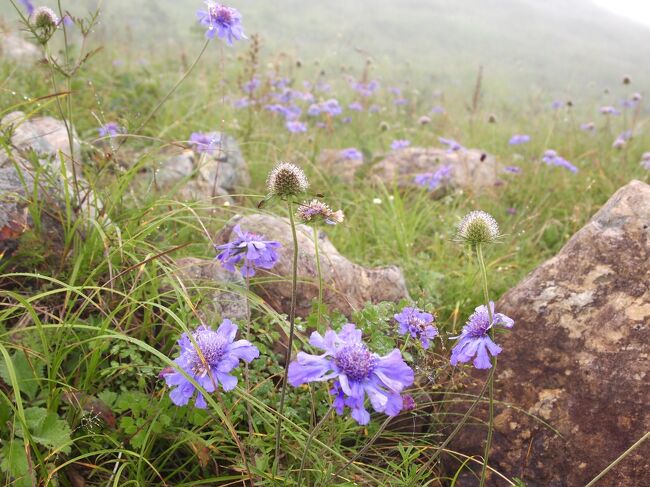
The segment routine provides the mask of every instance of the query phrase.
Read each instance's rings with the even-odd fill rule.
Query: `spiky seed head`
[[[39,29],[47,30],[56,29],[59,23],[59,19],[55,13],[51,8],[44,6],[40,6],[35,9],[32,14],[32,20],[35,27]]]
[[[458,226],[457,233],[457,239],[466,242],[473,246],[492,243],[498,239],[499,235],[499,229],[498,224],[494,218],[489,214],[483,211],[472,211],[462,219]]]
[[[380,131],[385,132],[389,130],[390,128],[389,124],[387,122],[383,121],[382,121],[379,126]]]
[[[497,123],[497,118],[495,114],[490,114],[488,118],[488,123],[493,124]]]
[[[624,85],[628,85],[631,84],[631,78],[628,76],[624,76],[622,81]]]
[[[284,162],[279,162],[269,174],[267,181],[267,191],[270,196],[277,196],[283,198],[301,195],[306,192],[309,186],[308,180],[303,170],[295,164]]]

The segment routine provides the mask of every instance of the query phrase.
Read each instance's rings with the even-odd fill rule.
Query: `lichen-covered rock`
[[[540,266],[499,301],[497,309],[515,320],[513,331],[497,337],[502,348],[497,371],[495,433],[490,461],[495,468],[511,477],[521,477],[529,487],[572,487],[586,484],[650,429],[650,185],[635,180],[615,193],[584,228],[575,234],[556,256]],[[598,485],[623,487],[647,485],[650,478],[650,443],[646,442],[615,467]],[[464,428],[456,447],[474,455],[482,452],[485,428]],[[476,389],[487,374],[473,373]],[[505,485],[494,476],[490,485]],[[476,485],[470,478],[462,485]],[[505,402],[522,409],[504,407]]]
[[[0,58],[5,59],[9,59],[14,62],[25,64],[31,63],[37,61],[41,55],[40,49],[35,45],[25,40],[17,33],[10,30],[0,24]]]
[[[186,288],[193,294],[198,294],[197,298],[193,300],[202,319],[209,325],[217,325],[222,320],[226,318],[236,321],[244,321],[248,319],[248,310],[246,301],[245,284],[242,277],[227,271],[214,259],[210,260],[189,257],[176,260],[175,264],[177,268],[178,276]]]
[[[234,138],[226,135],[223,139],[223,145],[211,152],[202,154],[188,149],[175,149],[162,156],[161,162],[157,165],[153,179],[153,183],[158,190],[175,192],[178,197],[183,200],[209,200],[215,197],[231,195],[239,192],[250,184],[250,177],[247,164]]]
[[[400,269],[395,266],[368,268],[353,263],[339,253],[323,232],[319,232],[319,247],[324,285],[324,301],[329,310],[338,310],[349,316],[352,311],[360,309],[367,303],[375,303],[385,301],[396,301],[408,297],[404,277]],[[278,241],[282,244],[279,261],[271,271],[265,272],[260,271],[260,275],[277,277],[256,286],[256,290],[276,311],[288,314],[291,300],[291,280],[293,245],[290,227],[288,219],[262,214],[255,214],[247,216],[237,216],[230,220],[217,237],[217,243],[224,243],[230,240],[232,230],[237,223],[244,230],[264,235],[266,239]],[[297,230],[299,255],[298,262],[298,278],[297,315],[306,316],[311,310],[313,300],[318,297],[318,282],[312,229],[304,225],[298,225]]]
[[[351,160],[343,156],[341,150],[326,149],[322,151],[319,157],[319,168],[327,177],[337,178],[342,182],[350,184],[354,182],[356,176],[364,164],[363,159],[355,159]]]
[[[371,176],[386,185],[396,184],[402,188],[416,186],[415,180],[416,176],[427,173],[435,174],[439,170],[449,167],[449,174],[442,178],[439,185],[432,193],[440,195],[451,188],[461,188],[475,191],[495,186],[501,183],[501,176],[503,168],[495,157],[477,149],[466,149],[458,151],[453,151],[437,148],[422,148],[414,147],[399,150],[392,152],[384,159],[372,167],[370,171]]]

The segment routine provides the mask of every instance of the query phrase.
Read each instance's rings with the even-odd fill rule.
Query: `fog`
[[[646,60],[650,57],[650,28],[611,13],[588,0],[442,0],[272,0],[238,0],[230,3],[242,12],[247,35],[259,34],[263,44],[263,56],[273,56],[280,52],[286,52],[308,63],[316,61],[323,66],[337,67],[341,65],[361,66],[369,57],[380,72],[397,77],[408,74],[411,79],[424,83],[438,82],[456,84],[469,83],[475,76],[479,66],[483,66],[486,80],[513,91],[539,89],[556,93],[599,91],[618,82],[625,74],[650,87]],[[116,54],[125,47],[142,51],[143,56],[178,53],[200,49],[202,32],[195,24],[195,11],[204,5],[199,0],[64,0],[62,5],[76,15],[84,13],[89,6],[100,5],[104,13],[98,33],[107,50],[115,50]],[[236,54],[247,49],[245,43],[232,48]]]

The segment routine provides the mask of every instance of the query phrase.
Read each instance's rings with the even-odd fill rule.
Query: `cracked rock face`
[[[376,303],[384,301],[398,301],[409,296],[401,269],[395,266],[369,268],[353,263],[339,253],[323,232],[319,232],[319,247],[324,285],[324,301],[329,310],[338,310],[349,316],[355,310],[361,309],[367,303]],[[263,284],[256,285],[256,292],[262,297],[278,312],[288,314],[291,300],[291,276],[293,247],[289,219],[261,214],[254,214],[247,216],[237,216],[230,220],[217,237],[215,244],[227,243],[231,238],[231,234],[235,225],[239,224],[243,230],[263,235],[268,240],[278,241],[283,245],[279,252],[280,260],[271,271],[259,271],[259,276],[276,276]],[[298,281],[297,314],[305,317],[311,311],[312,301],[318,297],[318,284],[315,253],[312,228],[299,224],[297,228],[299,255],[298,260]]]
[[[414,183],[415,176],[426,173],[434,173],[445,166],[450,167],[450,174],[442,179],[439,186],[432,193],[437,196],[441,196],[450,189],[457,188],[476,191],[496,186],[502,183],[500,178],[503,172],[503,166],[491,155],[476,149],[469,149],[453,152],[438,148],[424,148],[414,147],[391,152],[385,159],[374,165],[370,172],[371,176],[388,186],[395,184],[402,188],[418,186]]]
[[[497,368],[497,400],[523,409],[496,407],[496,427],[490,464],[510,477],[520,476],[530,487],[571,487],[586,484],[650,429],[650,185],[633,180],[614,194],[585,227],[575,234],[556,256],[543,264],[500,300],[496,308],[515,320],[513,331],[497,338],[503,348]],[[646,486],[650,477],[650,443],[645,443],[616,466],[599,484],[605,486]],[[466,452],[480,453],[486,432],[484,428],[465,428],[455,445]],[[471,391],[478,391],[487,374],[473,372]],[[503,485],[494,475],[490,485]],[[468,477],[463,485],[475,485]],[[538,421],[547,422],[555,431]]]

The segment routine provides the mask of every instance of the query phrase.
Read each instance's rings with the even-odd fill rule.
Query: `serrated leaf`
[[[22,441],[12,441],[5,444],[0,451],[2,458],[0,465],[0,469],[16,480],[10,485],[18,487],[32,486],[32,480],[30,475],[28,475],[29,469],[29,465]]]
[[[70,453],[71,429],[66,421],[59,418],[57,414],[53,412],[48,412],[45,408],[34,407],[25,409],[25,419],[33,440],[38,443],[53,450],[58,450],[64,453]],[[22,431],[18,428],[16,434],[22,436]]]
[[[28,398],[33,399],[38,391],[39,388],[38,377],[42,376],[43,370],[43,364],[39,362],[33,362],[31,365],[24,352],[19,350],[14,352],[11,359],[16,376],[22,392],[26,394]],[[4,359],[0,356],[0,376],[7,384],[11,383],[9,376],[7,365]]]

